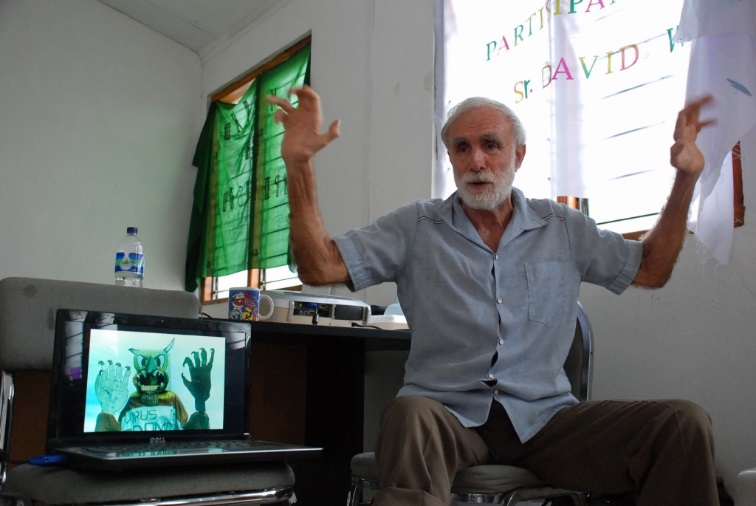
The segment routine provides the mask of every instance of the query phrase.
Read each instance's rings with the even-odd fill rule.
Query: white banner
[[[731,155],[732,147],[756,126],[756,23],[756,3],[752,0],[686,0],[676,39],[682,42],[692,41],[687,92],[687,99],[691,100],[711,93],[715,99],[715,107],[708,113],[718,122],[700,132],[697,143],[706,158],[706,165],[697,189],[697,198],[692,207],[689,227],[720,264],[727,264],[730,259],[733,236],[733,185]]]

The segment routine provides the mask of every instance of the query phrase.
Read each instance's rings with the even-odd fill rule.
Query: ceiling
[[[207,49],[231,38],[257,19],[266,14],[277,3],[281,4],[281,0],[98,0],[103,3],[203,56]]]

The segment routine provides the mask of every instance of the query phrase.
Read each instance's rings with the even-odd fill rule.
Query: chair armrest
[[[0,493],[3,490],[6,482],[8,468],[10,457],[10,440],[13,402],[14,398],[14,384],[12,375],[4,371],[0,371]]]

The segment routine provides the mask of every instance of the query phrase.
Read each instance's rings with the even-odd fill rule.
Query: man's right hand
[[[280,107],[275,116],[275,120],[283,125],[285,130],[281,151],[284,161],[290,166],[296,164],[309,162],[315,154],[340,135],[338,120],[332,122],[328,130],[324,133],[319,133],[323,122],[319,96],[306,84],[303,88],[291,89],[291,94],[296,95],[298,99],[298,107],[294,107],[288,99],[270,95],[267,98],[269,102]]]
[[[299,278],[304,284],[319,285],[349,282],[349,275],[337,246],[327,233],[320,216],[317,200],[313,158],[315,154],[339,136],[339,121],[334,121],[325,133],[320,133],[323,121],[319,96],[308,86],[290,91],[298,97],[298,106],[294,107],[287,99],[268,95],[269,102],[280,107],[276,112],[275,120],[284,126],[285,131],[280,153],[286,165],[290,213],[290,240]]]

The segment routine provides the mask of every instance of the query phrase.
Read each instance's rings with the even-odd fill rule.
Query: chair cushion
[[[503,493],[520,487],[545,485],[546,484],[530,471],[519,467],[506,465],[476,465],[458,472],[452,485],[452,492],[462,494],[479,493],[488,494]]]
[[[479,493],[488,494],[503,493],[519,487],[545,485],[536,475],[525,469],[513,466],[503,465],[476,465],[461,471],[457,475],[452,486],[452,491],[461,494]],[[355,455],[351,461],[352,475],[369,480],[378,480],[378,470],[374,452],[366,452]]]
[[[32,498],[35,503],[60,504],[100,504],[115,501],[137,501],[141,499],[173,497],[197,497],[224,492],[256,491],[274,489],[291,489],[294,484],[294,473],[288,465],[282,462],[255,463],[205,467],[195,466],[120,471],[84,472],[60,467],[44,467],[25,464],[13,468],[9,473],[5,492]]]
[[[378,480],[378,469],[374,452],[363,452],[352,457],[351,464],[351,475],[370,480]]]

